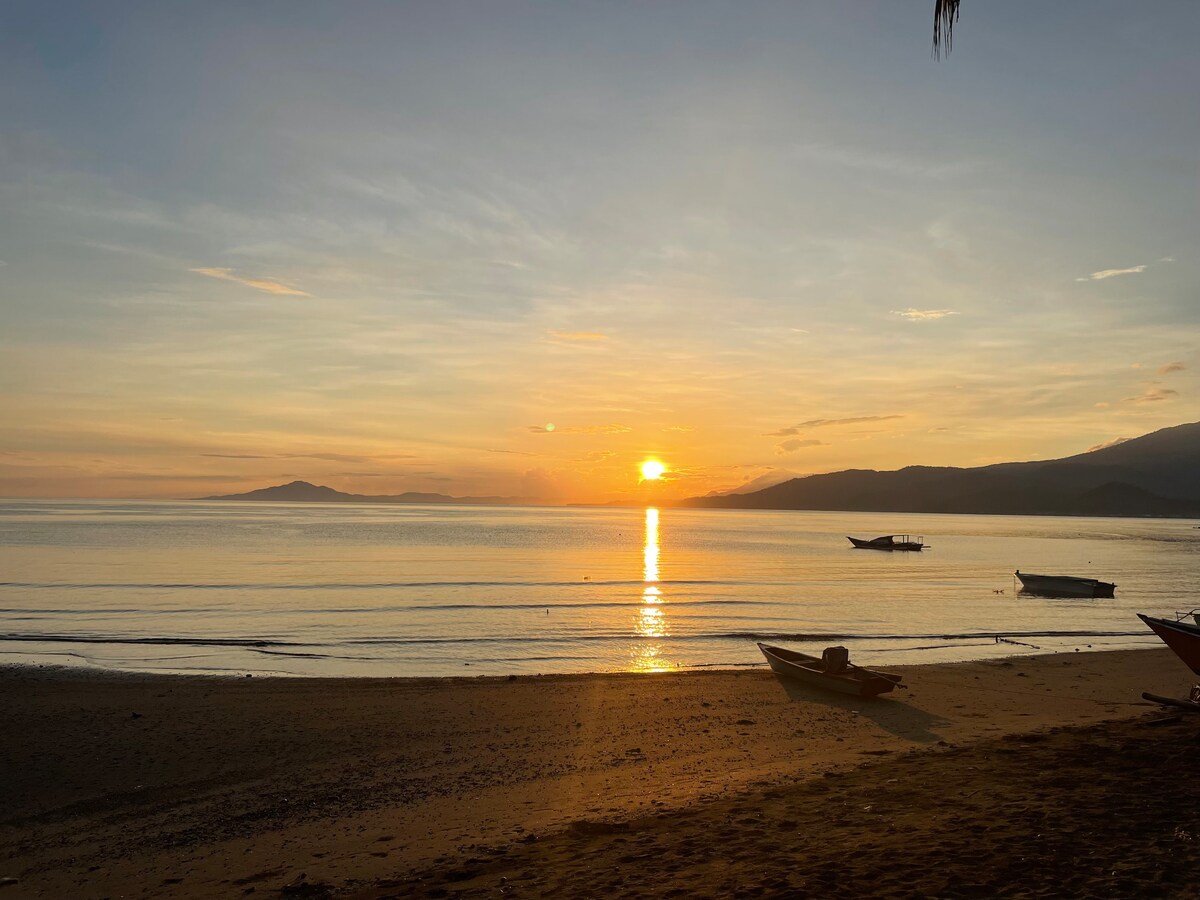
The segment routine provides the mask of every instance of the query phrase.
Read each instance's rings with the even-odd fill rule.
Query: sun
[[[666,471],[665,465],[659,461],[651,459],[641,463],[640,469],[643,480],[651,481],[660,479]]]

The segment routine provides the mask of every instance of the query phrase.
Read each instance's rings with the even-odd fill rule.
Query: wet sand
[[[1188,765],[1200,747],[1200,721],[1174,720],[1140,700],[1142,690],[1182,697],[1194,678],[1166,649],[1028,657],[1006,661],[902,668],[909,688],[872,703],[788,685],[764,671],[437,680],[232,679],[106,675],[24,668],[0,669],[0,880],[0,897],[453,896],[784,896],[805,893],[968,896],[1030,894],[1190,896],[1200,878],[1200,795]]]

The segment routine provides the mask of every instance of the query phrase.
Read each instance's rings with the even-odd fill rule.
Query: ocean
[[[0,501],[0,662],[84,666],[118,671],[317,676],[461,676],[671,670],[762,665],[757,640],[815,651],[833,643],[849,647],[852,661],[875,665],[991,658],[1027,653],[1161,646],[1134,613],[1171,614],[1200,606],[1200,534],[1196,521],[783,511],[183,502],[44,501]],[[1115,599],[1062,600],[1020,593],[1012,573],[1016,570],[1095,577],[1118,583]],[[870,537],[889,532],[922,535],[930,548],[917,554],[853,550],[845,536]]]

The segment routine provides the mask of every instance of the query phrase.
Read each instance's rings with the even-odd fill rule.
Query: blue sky
[[[932,1],[871,3],[9,3],[0,46],[0,417],[0,495],[191,496],[299,478],[371,494],[418,490],[582,500],[643,497],[635,464],[653,454],[671,469],[659,491],[685,496],[793,473],[1054,457],[1196,418],[1200,136],[1200,4],[964,2],[951,57],[930,59]]]

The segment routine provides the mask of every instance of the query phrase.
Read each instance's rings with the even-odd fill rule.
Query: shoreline
[[[848,645],[856,663],[866,668],[886,669],[927,665],[943,665],[1090,652],[1127,652],[1161,647],[1152,631],[1013,631],[910,635],[903,639],[941,641],[920,646],[860,647],[859,641],[900,640],[902,636],[872,636],[788,634],[753,634],[734,643],[750,658],[712,662],[683,662],[642,669],[627,666],[575,671],[527,671],[497,670],[486,661],[461,660],[440,664],[443,670],[430,674],[387,674],[366,670],[362,666],[412,665],[404,660],[362,659],[347,667],[342,656],[314,657],[304,663],[309,666],[323,658],[334,671],[300,671],[258,667],[257,657],[229,657],[220,664],[190,667],[103,664],[84,657],[71,662],[57,661],[63,657],[76,658],[75,653],[3,651],[11,659],[0,663],[0,670],[60,671],[64,673],[103,673],[133,677],[169,677],[291,679],[311,681],[330,680],[417,680],[538,678],[565,676],[634,675],[766,669],[760,653],[745,646],[755,640],[782,644],[811,653],[819,653],[823,647],[838,643]],[[174,647],[188,643],[174,638],[161,643],[141,638],[128,641],[84,640],[80,646],[120,647],[129,644],[150,647]],[[7,638],[13,644],[37,643],[35,638]],[[147,657],[144,663],[167,662],[166,658]],[[488,670],[474,676],[463,671],[472,668]],[[962,639],[974,642],[966,644],[954,643]],[[1042,641],[1036,645],[1023,639]],[[203,640],[197,646],[209,646]]]
[[[1140,700],[1141,690],[1183,696],[1192,674],[1166,648],[1018,657],[997,661],[900,667],[909,689],[871,702],[791,685],[762,670],[640,673],[427,679],[245,678],[105,674],[0,668],[0,763],[15,776],[0,783],[0,876],[19,879],[5,896],[228,897],[250,886],[275,892],[303,875],[336,897],[422,872],[448,872],[483,847],[524,846],[523,841],[666,814],[682,815],[765,790],[788,790],[883,758],[942,753],[1045,729],[1091,727],[1140,717],[1156,708]]]

